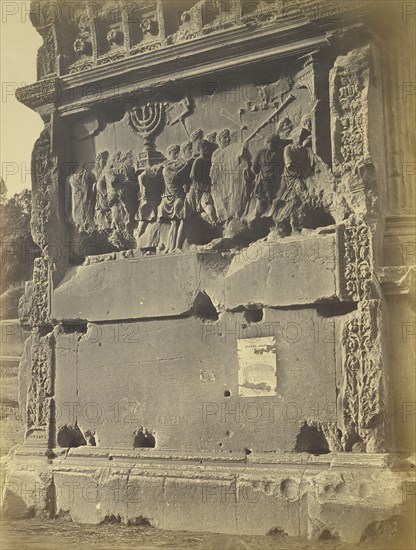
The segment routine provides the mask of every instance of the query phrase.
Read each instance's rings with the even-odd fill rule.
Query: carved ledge
[[[377,275],[385,295],[403,295],[411,297],[415,297],[416,287],[416,266],[386,266],[377,271]]]
[[[54,104],[59,101],[61,94],[61,86],[60,79],[56,76],[52,76],[29,85],[16,89],[16,98],[17,100],[30,108],[35,110],[40,107],[45,105]]]

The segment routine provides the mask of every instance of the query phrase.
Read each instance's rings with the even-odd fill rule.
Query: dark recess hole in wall
[[[57,442],[59,447],[73,447],[86,446],[87,442],[84,436],[81,431],[77,425],[71,426],[65,425],[59,428],[57,436]]]
[[[89,430],[85,432],[85,437],[87,441],[87,444],[93,446],[97,446],[96,442],[95,431],[91,431]]]
[[[261,309],[249,309],[244,312],[244,318],[249,324],[252,323],[257,323],[262,321],[263,319],[263,310]]]
[[[230,397],[231,395],[231,391],[229,390],[225,390],[224,393],[224,397]]]
[[[317,314],[322,317],[326,318],[345,315],[357,311],[357,303],[338,303],[334,302],[334,303],[321,304],[316,307]]]
[[[328,443],[322,431],[315,425],[310,426],[305,422],[302,426],[297,436],[295,451],[298,452],[306,452],[312,454],[326,454],[330,452]]]
[[[155,448],[156,444],[156,440],[153,433],[145,428],[140,428],[134,432],[134,445],[133,443],[134,448]]]
[[[216,321],[219,317],[218,312],[213,304],[211,299],[207,294],[203,292],[199,292],[195,300],[193,309],[196,316],[203,319],[211,320]]]
[[[72,324],[62,324],[61,329],[66,335],[71,334],[86,334],[88,329],[88,327],[87,323],[76,323]]]
[[[328,530],[323,530],[319,537],[319,540],[338,540],[338,537],[333,534]]]

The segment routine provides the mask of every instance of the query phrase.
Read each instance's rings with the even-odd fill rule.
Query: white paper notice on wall
[[[240,396],[245,397],[264,397],[277,395],[277,362],[275,338],[271,337],[261,337],[257,338],[237,339],[238,369],[238,391]]]

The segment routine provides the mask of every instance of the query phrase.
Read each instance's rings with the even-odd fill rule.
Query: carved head
[[[185,159],[188,159],[192,157],[193,146],[192,141],[188,141],[184,143],[183,143],[181,147],[182,154]]]
[[[78,54],[86,53],[87,51],[88,46],[86,41],[84,38],[80,37],[75,40],[73,45],[74,51]]]
[[[311,133],[312,131],[312,120],[310,114],[307,114],[302,117],[300,125],[301,127]]]
[[[170,145],[167,150],[168,158],[170,160],[176,160],[179,156],[180,150],[180,146],[176,144],[172,145]]]
[[[279,141],[279,136],[275,134],[267,135],[264,141],[266,148],[271,151],[275,149]]]
[[[107,34],[107,40],[110,45],[120,43],[122,40],[123,35],[122,34],[119,30],[115,29],[111,29]]]
[[[217,135],[217,140],[221,148],[224,148],[231,144],[231,133],[229,129],[222,129]]]
[[[181,25],[188,23],[191,21],[191,13],[188,11],[186,11],[182,13],[180,18],[181,22]]]
[[[191,140],[193,143],[193,147],[196,152],[198,152],[200,148],[201,141],[203,138],[204,134],[202,129],[196,129],[191,135]]]
[[[143,18],[140,24],[140,27],[143,33],[143,34],[154,33],[155,31],[155,21],[153,21],[151,17],[146,17],[144,18]]]
[[[288,137],[290,133],[293,129],[293,125],[291,121],[287,116],[280,121],[278,125],[278,129],[279,135],[283,136],[284,137]]]
[[[206,135],[206,140],[212,143],[216,143],[217,135],[218,134],[214,131]]]
[[[107,163],[109,155],[108,151],[103,151],[98,154],[96,158],[96,168],[99,169],[103,169]]]
[[[200,143],[200,152],[203,157],[209,156],[211,153],[211,149],[212,145],[206,139],[202,139]]]

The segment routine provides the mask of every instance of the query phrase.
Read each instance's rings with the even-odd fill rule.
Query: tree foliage
[[[39,255],[39,249],[32,239],[30,228],[31,206],[31,191],[26,189],[7,200],[7,189],[2,179],[0,182],[0,228],[2,255],[2,266],[0,278],[2,294],[7,291],[10,287],[22,285],[24,281],[32,279],[33,265],[34,258]]]

